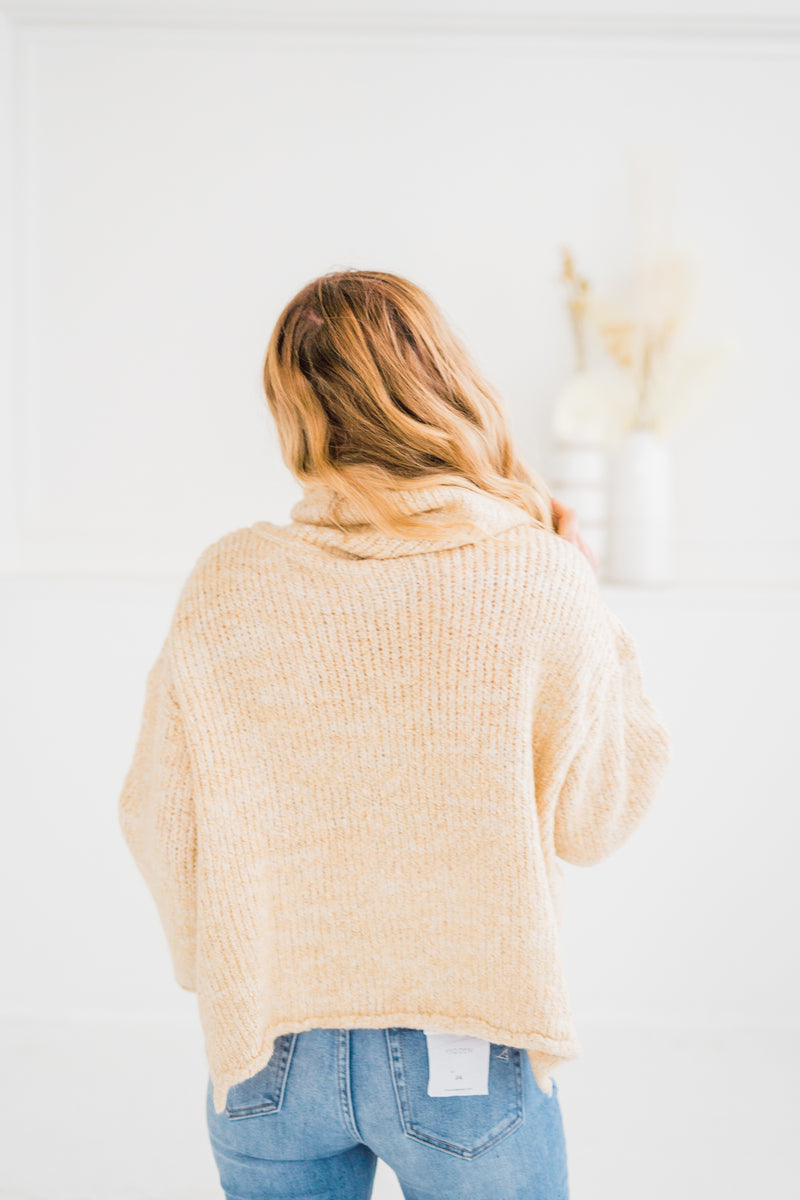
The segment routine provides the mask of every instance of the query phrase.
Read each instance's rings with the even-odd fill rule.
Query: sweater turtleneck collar
[[[272,529],[283,538],[312,544],[336,557],[355,558],[392,558],[450,548],[478,541],[485,535],[492,535],[521,524],[535,524],[531,516],[512,502],[466,485],[451,483],[435,484],[423,489],[394,489],[389,493],[397,509],[404,514],[433,512],[442,509],[455,519],[472,522],[478,529],[443,533],[434,539],[407,538],[387,535],[367,520],[350,499],[326,484],[316,483],[305,488],[303,496],[291,509],[292,524]],[[431,524],[435,524],[438,518],[432,517]]]

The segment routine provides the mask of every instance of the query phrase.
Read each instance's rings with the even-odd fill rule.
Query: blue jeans
[[[569,1200],[566,1150],[557,1084],[548,1098],[537,1085],[525,1049],[491,1044],[488,1095],[429,1097],[427,1045],[422,1029],[315,1029],[277,1036],[270,1062],[252,1077],[231,1087],[223,1113],[215,1113],[209,1078],[206,1105],[208,1132],[226,1200],[367,1200],[371,1197],[378,1156],[394,1171],[407,1200]]]

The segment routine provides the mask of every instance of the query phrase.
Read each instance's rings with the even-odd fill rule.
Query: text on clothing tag
[[[490,1041],[475,1036],[456,1034],[425,1028],[429,1065],[428,1095],[434,1097],[469,1095],[488,1095],[488,1082]]]

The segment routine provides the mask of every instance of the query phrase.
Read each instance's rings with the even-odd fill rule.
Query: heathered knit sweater
[[[385,536],[325,484],[307,488],[285,527],[262,521],[224,535],[201,554],[182,589],[166,638],[147,678],[141,729],[118,806],[123,836],[154,898],[180,986],[197,994],[216,1111],[223,1112],[228,1089],[268,1063],[276,1035],[318,1027],[432,1027],[526,1048],[540,1089],[552,1095],[552,1067],[581,1055],[558,946],[563,913],[561,859],[572,864],[597,864],[624,843],[649,809],[671,756],[671,736],[643,689],[642,667],[632,637],[605,604],[591,566],[573,544],[537,526],[519,507],[466,486],[441,484],[396,497],[405,513],[447,506],[479,523],[479,534],[440,535],[435,543]]]

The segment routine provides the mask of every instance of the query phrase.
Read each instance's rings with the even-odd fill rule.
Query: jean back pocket
[[[232,1086],[229,1090],[225,1109],[228,1119],[238,1119],[277,1112],[281,1108],[290,1064],[295,1044],[297,1032],[280,1035],[275,1038],[272,1055],[268,1063],[253,1076]]]
[[[481,1155],[522,1124],[524,1117],[523,1082],[521,1049],[492,1043],[490,1047],[488,1095],[428,1097],[428,1060],[426,1036],[421,1029],[388,1028],[386,1032],[393,1081],[401,1124],[406,1135],[426,1144],[463,1158],[471,1159]]]

